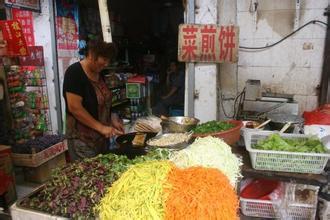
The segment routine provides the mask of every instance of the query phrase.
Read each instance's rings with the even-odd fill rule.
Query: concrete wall
[[[318,105],[317,100],[317,87],[320,83],[323,60],[324,43],[326,31],[325,26],[317,24],[311,24],[300,31],[280,44],[268,49],[261,51],[239,51],[239,61],[237,65],[223,64],[220,65],[220,83],[225,111],[230,115],[233,113],[233,99],[239,91],[243,89],[247,79],[260,79],[261,81],[263,90],[270,90],[275,93],[295,94],[294,99],[299,102],[299,109],[300,113],[306,110],[312,110]],[[324,10],[329,4],[329,0],[300,0],[300,10],[296,10],[296,0],[239,0],[235,1],[227,0],[220,0],[219,9],[219,20],[220,24],[237,23],[240,28],[240,46],[256,47],[268,45],[281,39],[294,30],[295,18],[298,18],[296,25],[301,26],[311,20],[320,20],[326,22],[326,18],[323,14]],[[251,2],[259,2],[256,13],[251,6]],[[220,110],[221,117],[224,118],[223,110]]]

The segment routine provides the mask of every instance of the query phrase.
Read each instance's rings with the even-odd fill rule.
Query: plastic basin
[[[241,129],[243,125],[242,121],[233,120],[229,120],[225,122],[228,122],[235,125],[236,126],[232,128],[225,131],[211,133],[207,133],[199,134],[197,133],[193,134],[193,137],[202,137],[211,136],[223,139],[228,145],[234,145],[240,138],[240,129]]]

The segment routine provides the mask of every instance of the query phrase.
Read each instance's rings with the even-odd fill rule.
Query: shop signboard
[[[41,0],[5,0],[5,4],[7,7],[11,7],[16,8],[29,10],[37,12],[41,12],[40,1]]]
[[[33,16],[31,11],[26,10],[22,10],[14,8],[12,10],[12,15],[14,20],[18,20],[20,23],[22,27],[23,32],[28,46],[34,46],[35,44],[34,33],[33,20]]]
[[[222,26],[207,24],[208,25],[185,24],[181,24],[179,28],[178,60],[184,62],[199,62],[218,63],[222,63],[226,62],[233,63],[237,62],[238,58],[238,48],[239,30],[237,26],[230,25],[226,26]]]
[[[15,20],[2,20],[4,21],[0,21],[0,28],[2,32],[3,38],[6,46],[6,50],[4,55],[9,56],[25,56],[29,55],[27,46],[22,28],[19,21]]]
[[[30,52],[29,56],[23,56],[19,58],[19,62],[21,66],[44,66],[44,62],[43,47],[41,46],[31,46],[29,47],[28,48],[29,52]]]

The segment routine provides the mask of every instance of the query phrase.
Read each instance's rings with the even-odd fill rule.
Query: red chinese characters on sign
[[[202,25],[182,24],[179,28],[179,35],[178,58],[179,61],[188,62],[210,62],[219,63],[228,62],[232,63],[237,62],[238,40],[238,27],[232,26],[203,25]]]
[[[196,37],[197,37],[196,33],[198,30],[198,29],[192,26],[188,26],[184,28],[182,28],[184,43],[184,44],[182,47],[183,53],[182,57],[184,58],[182,59],[196,59],[196,53],[195,51],[197,50],[196,41]]]
[[[232,62],[233,58],[233,52],[236,46],[234,40],[236,34],[234,31],[234,27],[232,26],[228,26],[226,27],[221,27],[219,36],[220,54],[220,60],[223,60]]]
[[[5,55],[10,56],[26,56],[29,54],[22,28],[18,20],[7,20],[5,21],[0,21],[0,26],[3,36],[3,37],[6,42],[7,50]]]
[[[215,28],[211,26],[210,27],[206,26],[201,29],[202,40],[201,59],[201,60],[206,61],[214,61],[216,57],[215,52],[215,42],[216,28]]]
[[[13,8],[12,11],[13,19],[19,21],[22,27],[23,33],[24,33],[26,42],[28,46],[34,46],[35,44],[34,33],[33,20],[33,16],[31,11],[17,9]]]

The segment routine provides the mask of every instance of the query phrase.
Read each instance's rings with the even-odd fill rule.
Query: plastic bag
[[[317,186],[308,185],[291,183],[285,183],[285,193],[283,201],[279,205],[276,209],[277,215],[280,219],[290,220],[297,219],[315,219],[317,204],[318,195],[319,187]]]
[[[304,112],[303,116],[305,120],[304,125],[305,123],[304,129],[304,133],[308,135],[316,135],[320,138],[330,135],[330,104],[326,104],[315,110],[311,112]]]
[[[304,112],[303,114],[304,120],[305,118],[304,124],[307,125],[330,125],[330,104],[326,104],[315,110],[310,112]]]

